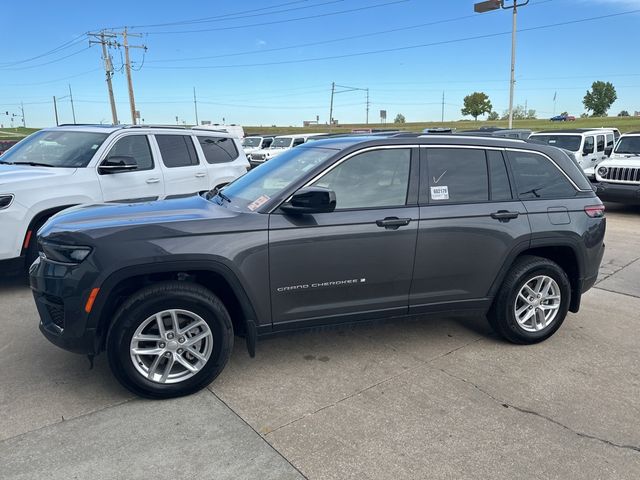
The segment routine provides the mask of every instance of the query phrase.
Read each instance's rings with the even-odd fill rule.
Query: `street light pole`
[[[513,128],[513,109],[515,86],[515,72],[516,50],[517,16],[517,12],[518,8],[527,5],[530,0],[513,0],[513,5],[509,6],[505,6],[505,0],[485,0],[474,5],[474,11],[477,13],[484,13],[500,9],[512,9],[512,34],[511,57],[510,82],[509,111],[509,129]]]

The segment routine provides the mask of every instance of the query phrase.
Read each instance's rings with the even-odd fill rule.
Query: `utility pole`
[[[88,44],[100,44],[102,47],[102,54],[104,62],[106,81],[107,83],[112,115],[112,121],[114,125],[119,124],[118,119],[112,84],[113,68],[111,58],[107,51],[107,46],[113,47],[118,44],[110,39],[116,38],[116,35],[112,33],[106,33],[104,30],[99,33],[89,33],[89,35],[99,39],[100,40],[90,40]]]
[[[442,99],[441,116],[441,123],[444,123],[444,116],[445,98],[445,93],[443,90]]]
[[[57,97],[53,96],[54,114],[55,114],[56,126],[60,125],[59,124],[57,107],[56,98]]]
[[[333,119],[332,117],[333,113],[333,105],[335,90],[335,82],[332,82],[331,96],[330,105],[329,126],[329,131],[330,133],[332,129]]]
[[[369,95],[369,90],[367,87],[366,92],[366,123],[368,126],[369,122],[369,110],[370,106]]]
[[[24,126],[26,129],[26,123],[24,113],[23,103],[22,100],[20,105],[22,117],[23,128]]]
[[[128,37],[142,37],[142,34],[134,34],[128,33],[126,26],[121,34],[123,38],[123,45],[125,52],[125,69],[127,78],[131,115],[132,121],[132,125],[136,125],[137,121],[136,114],[135,102],[131,72],[131,65],[129,53],[129,48],[140,48],[146,51],[147,47],[144,45],[130,45],[128,42]]]
[[[198,112],[197,105],[196,90],[194,86],[193,88],[193,98],[194,102],[195,118],[196,121],[195,125],[197,126],[199,125]]]
[[[72,112],[73,119],[73,123],[76,124],[76,119],[74,106],[72,92],[70,84],[68,85],[69,89],[69,94]]]

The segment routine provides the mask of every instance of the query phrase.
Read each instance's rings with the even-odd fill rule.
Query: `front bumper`
[[[96,354],[98,350],[98,343],[95,327],[89,324],[89,315],[84,308],[93,285],[92,275],[84,263],[78,266],[70,267],[51,263],[38,258],[30,268],[30,284],[40,319],[39,327],[44,336],[52,343],[61,348],[75,353],[86,354]]]
[[[604,181],[596,183],[594,186],[596,193],[601,200],[605,201],[622,203],[634,205],[640,205],[640,185],[611,183]]]

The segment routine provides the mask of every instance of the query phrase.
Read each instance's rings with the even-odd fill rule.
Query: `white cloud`
[[[258,39],[256,42],[256,46],[261,47],[268,45],[266,41],[262,39]]]

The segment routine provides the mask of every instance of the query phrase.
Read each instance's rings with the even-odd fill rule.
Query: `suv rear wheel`
[[[168,398],[186,395],[202,389],[217,377],[227,363],[233,344],[232,322],[224,305],[214,294],[202,286],[185,282],[168,282],[144,288],[136,293],[119,309],[107,339],[107,351],[111,370],[122,385],[136,394],[151,398]]]
[[[510,342],[521,344],[530,344],[542,341],[554,334],[563,322],[567,314],[571,293],[571,287],[567,275],[559,265],[549,259],[533,256],[523,256],[516,261],[507,275],[488,315],[490,323],[495,330]]]

